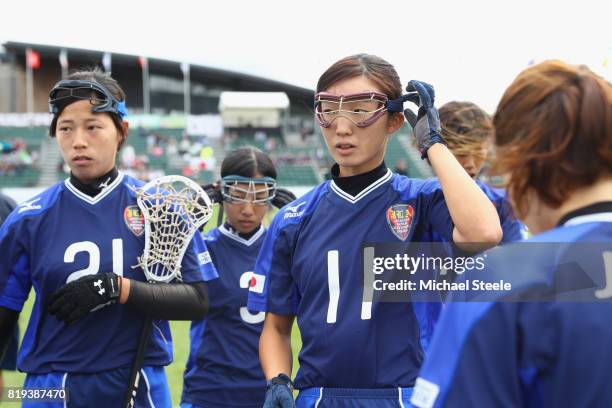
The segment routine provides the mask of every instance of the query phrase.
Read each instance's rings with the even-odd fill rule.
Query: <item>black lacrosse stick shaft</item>
[[[150,317],[146,317],[144,323],[139,340],[138,346],[132,366],[127,390],[125,394],[123,407],[132,408],[135,406],[136,397],[140,380],[140,371],[143,364],[145,352],[150,334],[152,329],[152,323],[153,319]]]

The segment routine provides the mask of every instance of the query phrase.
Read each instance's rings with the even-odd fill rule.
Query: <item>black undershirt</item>
[[[250,239],[253,236],[260,230],[261,226],[261,224],[256,228],[252,231],[248,233],[241,233],[236,230],[226,221],[224,224],[224,226],[227,230],[236,235],[246,240]]]
[[[339,175],[339,168],[338,164],[334,164],[331,169],[332,178],[335,184],[343,191],[354,197],[369,186],[386,174],[388,170],[383,160],[380,166],[368,172],[353,176],[341,177]]]
[[[608,212],[612,212],[612,201],[603,201],[588,205],[584,207],[574,210],[562,216],[557,225],[557,226],[561,226],[571,219],[580,216]]]
[[[107,187],[118,177],[119,173],[117,168],[113,166],[113,169],[107,173],[93,181],[89,183],[84,183],[77,179],[71,171],[70,180],[71,184],[77,188],[78,190],[91,197],[97,196],[103,189]]]

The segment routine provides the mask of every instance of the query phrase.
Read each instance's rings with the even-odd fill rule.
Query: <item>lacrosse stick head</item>
[[[138,205],[144,215],[145,229],[145,246],[142,256],[138,257],[138,265],[142,269],[148,281],[168,282],[176,278],[181,281],[181,261],[192,238],[199,228],[212,217],[212,204],[210,198],[197,183],[183,176],[170,175],[156,179],[135,190]]]

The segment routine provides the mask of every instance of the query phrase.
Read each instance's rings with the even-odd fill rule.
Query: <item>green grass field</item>
[[[173,406],[179,406],[182,389],[182,379],[185,366],[189,351],[189,332],[190,322],[175,321],[170,323],[172,332],[174,351],[174,362],[166,368],[166,371],[172,396]],[[34,299],[34,292],[32,291],[28,299],[20,316],[19,323],[22,337],[26,329]],[[17,372],[3,371],[5,386],[22,386],[26,374]],[[298,329],[294,326],[292,337],[292,347],[294,351],[293,376],[298,368],[297,358],[297,353],[301,346],[301,341]],[[217,208],[207,227],[208,230],[216,225],[217,215]],[[16,403],[9,403],[3,402],[1,406],[16,407],[20,405]],[[266,217],[266,223],[268,223],[273,215],[273,212]]]

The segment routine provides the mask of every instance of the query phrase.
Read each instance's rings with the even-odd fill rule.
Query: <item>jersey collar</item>
[[[68,190],[72,192],[76,197],[90,204],[95,204],[99,202],[117,187],[123,180],[124,174],[120,172],[117,172],[117,175],[113,181],[109,184],[101,188],[98,194],[93,197],[89,195],[82,191],[73,184],[70,178],[66,179],[64,183]]]
[[[570,212],[562,217],[559,222],[558,226],[564,225],[568,226],[581,224],[589,222],[612,222],[612,201],[605,201],[592,204]]]
[[[339,196],[352,204],[356,203],[381,186],[391,179],[392,175],[391,170],[387,169],[386,170],[381,177],[375,180],[364,188],[358,194],[354,196],[346,192],[339,187],[333,179],[330,184],[332,191],[336,193]]]
[[[265,228],[261,225],[257,231],[248,239],[243,238],[235,232],[229,229],[224,225],[219,226],[219,232],[231,239],[242,244],[246,246],[250,246],[256,242],[265,232]]]

